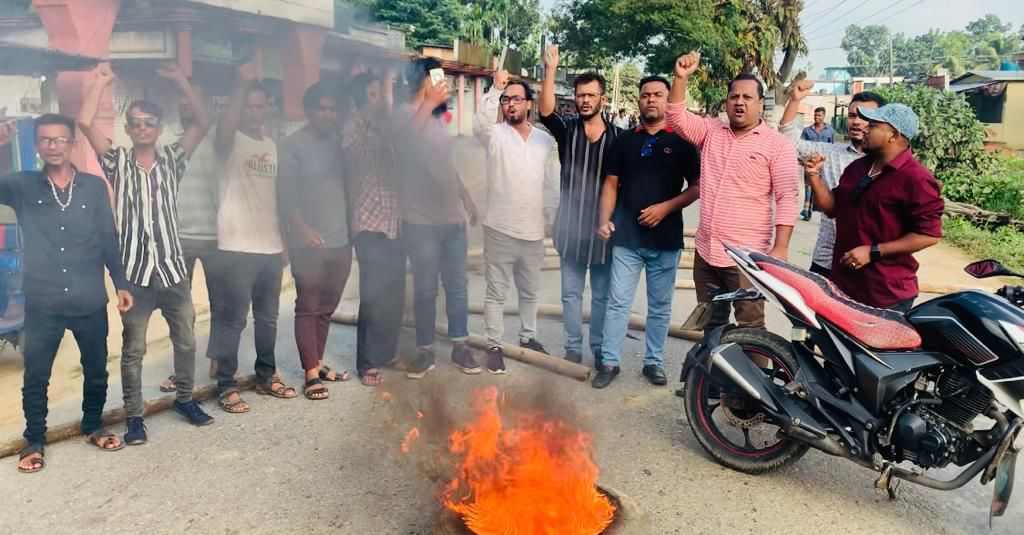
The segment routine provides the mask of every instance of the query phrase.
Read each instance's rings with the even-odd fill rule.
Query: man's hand
[[[176,63],[172,63],[165,64],[157,70],[158,75],[164,78],[177,83],[187,82],[187,78]]]
[[[126,290],[118,290],[116,293],[118,301],[117,306],[117,310],[121,313],[126,313],[134,306],[134,300],[132,294]]]
[[[259,70],[256,64],[250,62],[243,64],[238,68],[239,78],[241,81],[249,83],[257,81],[259,78]]]
[[[615,225],[610,221],[606,221],[598,227],[597,232],[598,237],[606,241],[610,240],[612,236],[615,231]]]
[[[658,203],[641,210],[638,221],[641,225],[652,228],[658,225],[669,213],[669,207],[664,203]]]
[[[814,81],[807,79],[803,79],[795,82],[789,87],[789,94],[790,98],[797,101],[801,101],[809,95],[814,86]]]
[[[103,87],[109,86],[113,81],[115,77],[111,69],[110,63],[104,62],[97,65],[90,73],[93,83]]]
[[[300,227],[300,232],[304,244],[310,248],[322,248],[325,246],[325,242],[320,234],[308,226],[304,225]]]
[[[676,61],[674,72],[675,76],[688,79],[700,66],[700,52],[691,52],[681,56]]]
[[[788,248],[776,245],[772,249],[768,254],[772,257],[779,259],[779,260],[788,261]]]
[[[500,70],[495,73],[494,78],[494,87],[499,91],[504,91],[508,84],[510,79],[510,74],[505,70]]]
[[[474,201],[467,195],[464,199],[464,206],[469,220],[469,224],[474,227],[479,225],[480,221],[479,211]]]
[[[450,97],[450,93],[447,81],[444,81],[438,84],[429,83],[425,93],[425,100],[431,110],[448,101]]]
[[[804,170],[807,175],[820,175],[824,164],[826,160],[826,157],[819,153],[812,153],[802,160]]]
[[[840,263],[849,269],[858,270],[862,269],[871,262],[870,254],[871,250],[870,246],[864,245],[855,248],[845,253],[841,259]]]
[[[559,64],[560,58],[559,53],[559,49],[557,45],[552,45],[547,48],[545,55],[545,67],[549,70],[556,70]]]

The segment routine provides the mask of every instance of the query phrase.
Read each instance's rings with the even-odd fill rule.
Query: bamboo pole
[[[700,341],[703,335],[701,331],[689,330],[670,326],[668,333],[670,337],[693,341]],[[561,320],[563,318],[561,305],[551,304],[538,304],[538,315],[542,317]],[[644,318],[635,314],[631,314],[629,322],[629,328],[636,330],[646,330],[646,322]],[[480,305],[471,304],[468,311],[472,314],[479,315],[483,315],[483,307]],[[583,310],[583,322],[590,322],[590,310]],[[519,315],[519,310],[508,310],[503,313],[510,315]]]

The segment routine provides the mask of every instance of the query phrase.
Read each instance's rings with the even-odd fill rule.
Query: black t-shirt
[[[639,224],[638,219],[642,210],[652,205],[669,200],[679,195],[684,188],[684,182],[690,187],[698,182],[700,170],[700,157],[696,147],[666,128],[653,135],[641,128],[627,132],[619,137],[609,157],[607,173],[620,179],[617,201],[613,219],[616,228],[612,244],[630,248],[647,248],[663,250],[675,250],[683,248],[683,222],[681,210],[668,215],[655,227],[651,228]]]

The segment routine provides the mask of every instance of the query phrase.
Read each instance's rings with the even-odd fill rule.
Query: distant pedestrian
[[[294,331],[300,363],[305,373],[304,396],[311,400],[327,400],[329,393],[323,381],[335,382],[348,379],[348,372],[335,370],[323,363],[332,315],[339,304],[351,269],[352,251],[349,232],[344,160],[339,149],[338,101],[324,83],[315,83],[304,93],[303,104],[307,123],[280,143],[280,164],[277,183],[278,206],[296,288]]]
[[[805,141],[825,143],[830,144],[834,143],[835,134],[831,126],[825,123],[826,109],[823,107],[819,107],[814,110],[814,121],[812,125],[805,128],[801,134],[801,139]],[[801,213],[801,219],[805,221],[810,221],[813,208],[812,195],[811,188],[805,188],[804,203],[803,209]]]
[[[588,274],[591,289],[589,343],[594,359],[595,367],[600,368],[602,343],[610,277],[611,245],[597,237],[594,231],[598,225],[601,193],[613,147],[623,130],[607,121],[602,114],[606,83],[603,77],[595,73],[582,74],[574,80],[574,92],[578,117],[567,118],[555,112],[555,76],[559,60],[558,47],[550,47],[546,57],[546,74],[539,101],[540,120],[557,141],[561,165],[560,199],[553,234],[554,245],[560,256],[560,264],[563,323],[566,337],[565,359],[578,363],[582,362],[583,332],[583,296]],[[627,119],[623,108],[616,120]]]
[[[850,163],[864,156],[863,145],[867,131],[868,122],[858,114],[858,109],[876,109],[886,103],[882,97],[872,92],[862,92],[854,95],[849,105],[847,118],[848,142],[844,143],[809,141],[800,138],[801,129],[797,117],[800,104],[813,86],[813,82],[806,80],[795,83],[790,93],[790,97],[780,122],[779,131],[793,140],[800,158],[806,158],[815,152],[825,156],[826,160],[820,174],[830,189],[836,187],[843,172]],[[831,274],[836,228],[834,219],[826,216],[821,218],[817,239],[812,255],[811,271],[829,278]],[[813,192],[809,183],[805,187],[809,195]]]
[[[614,126],[621,130],[627,130],[630,128],[631,118],[627,113],[625,108],[620,108],[618,112],[613,121]]]
[[[181,141],[165,145],[158,144],[162,129],[163,111],[157,104],[142,100],[129,104],[126,114],[126,131],[132,142],[131,148],[116,146],[93,126],[102,92],[113,82],[113,74],[106,63],[93,70],[93,80],[79,114],[79,125],[99,158],[105,175],[114,193],[114,204],[121,256],[136,306],[122,314],[123,334],[121,373],[127,429],[123,439],[129,446],[147,443],[142,390],[143,359],[146,353],[148,328],[153,312],[160,311],[168,326],[174,353],[175,410],[193,425],[208,425],[214,422],[192,397],[195,380],[195,319],[190,284],[178,232],[178,188],[190,157],[207,132],[209,125],[205,109],[182,72],[173,64],[160,70],[159,74],[173,82],[190,101],[196,116]]]
[[[537,339],[538,296],[545,253],[544,238],[554,213],[553,199],[557,180],[550,168],[550,161],[557,144],[550,135],[532,125],[528,118],[533,106],[533,91],[525,81],[510,82],[508,72],[500,71],[495,75],[493,86],[484,97],[481,108],[475,119],[475,132],[487,152],[488,184],[487,208],[484,223],[484,246],[486,291],[485,304],[485,327],[489,345],[487,371],[496,374],[506,373],[501,343],[504,331],[503,308],[509,284],[514,278],[519,297],[519,311],[520,321],[519,342],[522,347],[545,353],[546,349]]]
[[[909,143],[919,132],[918,118],[911,108],[902,104],[888,104],[876,109],[861,107],[857,113],[869,123],[863,146],[866,156],[846,166],[837,187],[830,189],[820,175],[825,158],[817,153],[806,160],[805,167],[818,205],[824,214],[835,218],[837,230],[832,269],[832,280],[847,296],[870,306],[908,313],[918,295],[917,263],[912,254],[937,244],[941,239],[944,204],[936,178],[914,157]]]
[[[695,144],[701,150],[700,221],[696,235],[696,252],[693,271],[698,303],[710,303],[715,291],[730,291],[751,287],[725,251],[725,244],[744,247],[786,260],[799,205],[799,170],[796,153],[791,142],[763,121],[764,87],[755,76],[743,74],[729,83],[726,107],[728,122],[724,123],[717,118],[703,118],[686,110],[687,80],[700,67],[699,53],[690,53],[677,60],[668,110],[668,123],[685,139]],[[746,300],[733,302],[737,323],[743,327],[764,328],[764,302]],[[705,330],[729,322],[728,312],[715,310]]]
[[[403,242],[413,276],[414,309],[417,353],[406,372],[407,378],[420,379],[436,365],[434,348],[439,280],[444,284],[448,337],[453,345],[450,357],[453,364],[464,373],[474,375],[482,372],[468,344],[468,285],[466,266],[468,250],[467,221],[477,224],[477,210],[456,169],[454,147],[444,119],[449,95],[448,84],[443,81],[435,83],[430,76],[431,71],[442,68],[440,62],[432,58],[422,58],[410,64],[406,75],[410,90],[410,101],[406,111],[411,114],[412,128],[407,128],[408,136],[401,141],[403,146],[400,197]]]
[[[107,355],[108,318],[104,268],[109,272],[117,293],[117,309],[123,313],[130,311],[134,302],[124,272],[107,188],[102,178],[79,171],[70,163],[70,154],[75,142],[75,122],[67,117],[47,113],[35,120],[35,143],[44,168],[40,171],[27,171],[0,177],[0,202],[14,210],[23,233],[25,314],[24,327],[24,381],[22,391],[22,406],[26,422],[24,437],[27,446],[19,452],[18,470],[25,473],[38,472],[45,467],[44,450],[47,430],[48,392],[53,363],[66,331],[72,331],[81,355],[83,390],[81,430],[90,443],[106,451],[123,449],[123,441],[102,427],[102,415],[108,388]],[[8,145],[13,133],[12,125],[0,125],[0,147]]]
[[[664,366],[664,346],[667,338],[679,261],[684,242],[682,210],[699,198],[700,157],[693,145],[679,137],[666,123],[665,112],[670,83],[663,78],[654,76],[641,80],[638,102],[644,125],[622,135],[611,152],[601,198],[598,236],[613,243],[610,289],[601,354],[601,366],[592,383],[593,388],[606,388],[619,375],[622,348],[626,337],[632,306],[642,270],[646,272],[646,345],[642,372],[651,384],[659,386],[668,384]]]
[[[286,399],[296,397],[297,391],[283,382],[276,373],[276,348],[277,326],[284,262],[284,249],[277,202],[278,148],[274,140],[266,135],[267,116],[270,111],[270,96],[267,89],[258,83],[257,69],[252,63],[239,67],[236,86],[216,128],[215,149],[226,157],[225,172],[222,180],[218,217],[218,252],[206,273],[215,278],[219,309],[214,311],[210,351],[218,358],[217,383],[219,402],[223,410],[233,414],[248,412],[250,407],[241,397],[236,377],[241,337],[251,307],[254,320],[256,392],[260,394]]]

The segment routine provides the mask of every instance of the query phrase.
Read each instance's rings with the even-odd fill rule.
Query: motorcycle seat
[[[919,348],[922,342],[920,335],[900,312],[871,307],[852,300],[830,281],[821,275],[805,270],[764,254],[750,252],[750,258],[764,271],[796,290],[810,309],[867,347],[879,350],[911,350]]]

